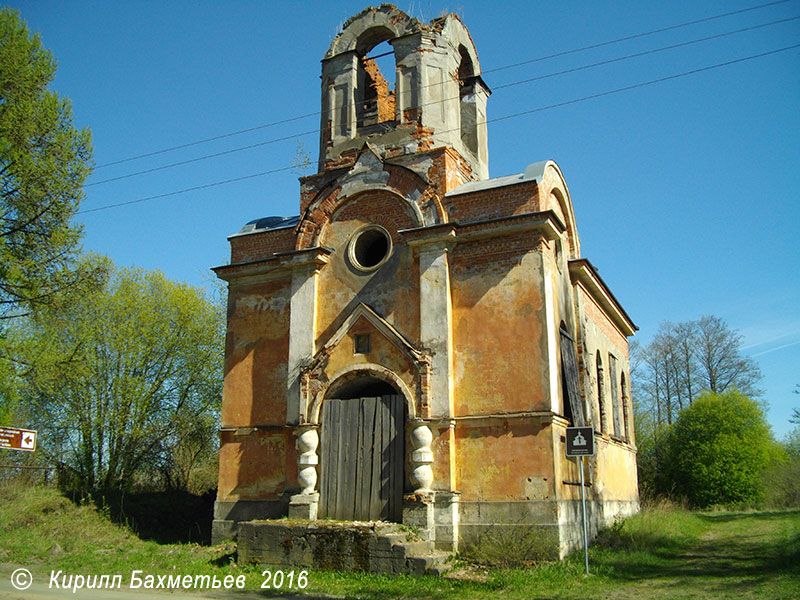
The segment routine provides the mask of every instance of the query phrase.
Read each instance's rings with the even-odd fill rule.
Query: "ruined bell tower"
[[[473,179],[488,179],[488,153],[486,123],[486,104],[490,91],[481,78],[477,52],[468,31],[454,14],[423,24],[387,3],[376,8],[366,9],[346,22],[341,33],[333,40],[322,62],[322,93],[319,170],[323,171],[347,162],[367,141],[382,154],[393,156],[447,146],[459,153],[471,170]],[[394,77],[379,71],[377,63],[368,54],[384,40],[390,44],[395,65]],[[396,80],[395,90],[389,89],[388,79]]]

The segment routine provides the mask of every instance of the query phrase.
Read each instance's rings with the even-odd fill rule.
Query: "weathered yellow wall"
[[[605,433],[620,438],[624,438],[624,427],[623,400],[627,406],[630,436],[629,445],[635,446],[635,436],[630,391],[630,376],[628,350],[628,340],[605,314],[588,292],[579,283],[574,286],[578,304],[582,310],[581,333],[584,350],[582,358],[585,370],[584,385],[584,395],[589,401],[596,430],[600,431],[600,416],[598,380],[597,371],[597,354],[599,350],[603,368],[603,394],[605,399],[607,420]],[[623,431],[613,432],[613,412],[611,376],[616,377],[618,395],[620,399],[620,409],[619,422]],[[617,360],[617,371],[611,374],[609,354],[613,354]],[[625,398],[623,398],[622,373],[625,380]]]
[[[287,430],[259,430],[243,435],[237,435],[233,432],[227,431],[221,433],[220,469],[217,500],[273,499],[278,497],[286,490],[289,483],[296,481],[296,456],[292,434]]]
[[[544,384],[547,379],[546,348],[543,313],[541,255],[536,251],[537,241],[527,233],[501,239],[480,240],[457,245],[452,253],[451,278],[453,323],[455,415],[470,415],[547,409]]]
[[[413,342],[419,338],[419,279],[418,266],[409,247],[397,233],[397,229],[412,228],[415,224],[404,201],[386,191],[363,193],[351,199],[338,209],[322,233],[320,244],[335,249],[328,265],[320,271],[318,287],[317,334],[318,347],[325,343],[359,302],[365,303],[400,331],[405,337]],[[350,239],[360,228],[369,224],[382,225],[392,236],[393,250],[388,262],[376,271],[364,274],[352,268],[347,259],[347,250]]]
[[[456,468],[458,489],[462,492],[462,500],[541,500],[553,497],[553,474],[551,430],[549,425],[543,425],[536,416],[522,419],[490,419],[471,421],[460,421],[455,431],[457,458]]]
[[[409,389],[415,389],[415,379],[414,366],[409,358],[395,344],[390,341],[365,318],[361,317],[353,325],[341,341],[332,349],[325,368],[323,372],[328,381],[345,368],[372,363],[385,367],[401,378]],[[354,334],[370,334],[370,352],[362,354],[354,354]]]
[[[637,478],[636,454],[626,445],[604,439],[598,442],[599,451],[593,466],[593,479],[596,483],[595,488],[601,500],[639,501]]]
[[[228,329],[226,341],[225,375],[223,391],[222,427],[279,424],[286,423],[286,393],[289,322],[290,283],[287,278],[245,286],[232,286],[229,292],[228,309]]]

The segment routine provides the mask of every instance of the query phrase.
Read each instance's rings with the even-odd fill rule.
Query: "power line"
[[[611,90],[572,100],[566,101],[543,107],[520,112],[505,116],[487,120],[486,123],[496,122],[534,113],[549,109],[561,107],[589,100],[611,95],[667,81],[676,79],[722,67],[728,66],[771,55],[797,48],[800,48],[800,44],[794,45],[716,64],[672,75]]]
[[[772,55],[794,49],[800,48],[800,43],[768,51],[667,76],[582,97],[486,120],[485,124],[507,120],[535,113],[612,95],[688,76]],[[85,214],[182,194],[276,173],[293,169],[295,166],[287,166],[244,176],[192,187],[157,195],[109,205],[79,211],[75,214]]]
[[[319,129],[315,129],[299,133],[272,139],[262,142],[215,153],[144,170],[99,181],[90,183],[83,186],[85,188],[119,180],[180,166],[222,156],[256,148],[291,139],[319,133]]]
[[[800,19],[800,15],[779,20],[705,37],[632,54],[621,57],[609,59],[556,72],[505,84],[493,87],[497,90],[532,82],[552,77],[606,65],[630,59],[653,54],[664,51],[692,45],[703,42],[721,38],[770,26]]]
[[[608,41],[598,43],[576,49],[568,50],[545,56],[487,70],[483,73],[495,72],[567,55],[635,39],[685,27],[743,13],[784,3],[790,0],[778,0],[773,2],[712,16],[680,24],[665,27]]]
[[[711,21],[789,2],[791,0],[778,0],[771,2],[670,26],[602,42],[524,61],[487,70],[483,70],[482,74],[496,72],[588,50],[615,44],[697,24]],[[271,127],[296,121],[315,116],[320,116],[326,111],[317,111],[235,131],[170,147],[125,158],[95,166],[95,170],[186,148],[236,136]],[[437,83],[428,85],[441,85]]]
[[[721,38],[799,19],[800,15],[779,20],[726,32],[628,55],[538,76],[495,86],[495,91],[502,89],[571,73],[614,63]],[[261,147],[279,142],[302,137],[313,134],[317,134],[319,130],[315,129],[261,142],[172,163],[106,179],[86,184],[84,188],[90,187],[189,164]],[[456,99],[453,97],[422,104],[416,107],[418,109]]]
[[[171,192],[108,205],[79,211],[75,214],[82,214],[100,211],[143,202],[177,195],[200,190],[219,186],[231,183],[263,176],[293,169],[295,166],[288,166],[243,176],[222,181],[205,184]]]
[[[264,124],[208,138],[142,154],[96,166],[95,170],[103,168],[165,153],[215,141],[279,125],[304,119],[313,116],[319,116],[321,113],[317,111]]]

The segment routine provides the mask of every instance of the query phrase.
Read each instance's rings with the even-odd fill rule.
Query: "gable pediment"
[[[331,353],[357,324],[364,322],[368,323],[374,330],[385,338],[403,354],[415,364],[425,356],[389,322],[364,303],[359,303],[350,313],[317,353],[318,356],[325,356]]]

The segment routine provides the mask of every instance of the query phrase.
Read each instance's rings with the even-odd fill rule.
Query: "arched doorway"
[[[394,386],[383,380],[369,375],[361,375],[331,388],[322,404],[320,439],[320,496],[319,515],[339,520],[358,521],[378,520],[401,522],[404,475],[405,440],[405,399]]]

